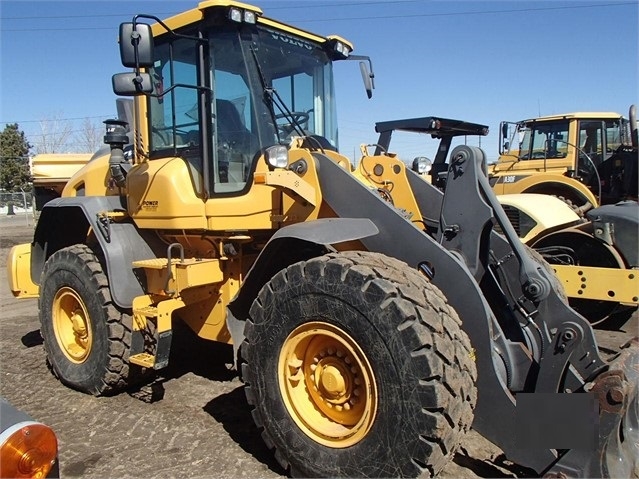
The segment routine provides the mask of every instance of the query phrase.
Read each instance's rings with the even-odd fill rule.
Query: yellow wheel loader
[[[168,364],[174,323],[182,320],[202,338],[233,345],[253,418],[276,457],[293,477],[410,477],[439,474],[471,426],[504,450],[510,459],[545,475],[629,477],[636,467],[638,344],[628,344],[610,364],[600,357],[590,324],[565,303],[552,272],[524,249],[495,197],[481,168],[483,151],[463,146],[453,150],[446,195],[425,182],[396,158],[384,154],[365,157],[355,169],[338,150],[332,68],[334,62],[358,59],[370,94],[373,76],[370,59],[351,55],[352,45],[338,36],[320,36],[268,18],[259,8],[232,1],[210,0],[166,20],[139,14],[119,28],[122,63],[134,71],[113,76],[114,92],[134,97],[134,117],[109,121],[105,138],[112,153],[92,161],[69,181],[61,197],[45,204],[31,244],[14,247],[9,259],[11,287],[17,297],[38,297],[45,350],[54,374],[68,386],[90,394],[107,395],[122,391]],[[491,232],[496,221],[506,235]]]

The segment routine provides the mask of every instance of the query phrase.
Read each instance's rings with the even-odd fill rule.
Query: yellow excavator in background
[[[229,0],[209,0],[166,20],[139,14],[119,28],[121,63],[134,71],[113,76],[114,92],[134,98],[134,116],[108,121],[105,139],[111,153],[92,160],[69,181],[61,196],[44,205],[32,243],[13,247],[8,264],[11,289],[18,298],[38,297],[44,347],[53,373],[66,385],[89,394],[112,395],[150,378],[169,363],[174,322],[183,321],[202,338],[232,345],[253,417],[280,464],[294,477],[396,477],[435,476],[453,456],[464,433],[471,427],[499,446],[511,460],[547,476],[628,477],[636,470],[638,344],[629,344],[610,363],[600,357],[589,321],[568,306],[551,268],[523,246],[495,196],[481,167],[486,158],[480,149],[460,145],[452,151],[445,195],[390,155],[366,155],[355,169],[338,150],[333,63],[357,59],[370,97],[373,75],[369,58],[352,56],[353,45],[339,36],[321,36],[266,17],[260,8]],[[492,232],[496,222],[505,234]]]

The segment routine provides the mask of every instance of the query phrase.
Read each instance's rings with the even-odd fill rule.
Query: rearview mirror
[[[134,96],[153,92],[153,87],[150,74],[146,73],[138,73],[131,72],[129,73],[122,73],[113,75],[112,80],[113,91],[116,95],[125,96]]]
[[[499,153],[500,155],[509,153],[510,147],[510,140],[509,142],[510,134],[510,130],[512,123],[503,120],[500,124],[500,128],[499,133],[500,131],[499,142]]]
[[[367,66],[365,62],[359,62],[360,69],[364,83],[366,92],[369,99],[372,97],[372,93],[373,85],[372,76],[369,72]]]
[[[509,136],[509,123],[507,122],[502,122],[502,126],[501,124],[502,130],[502,135],[504,138],[508,138]]]
[[[119,38],[120,54],[123,66],[137,69],[142,68],[153,67],[153,38],[150,25],[139,23],[135,24],[131,23],[122,23],[120,26]]]
[[[371,58],[367,56],[351,55],[344,59],[349,60],[359,60],[360,71],[362,76],[366,92],[369,99],[372,97],[372,90],[375,88],[374,83],[374,76]]]

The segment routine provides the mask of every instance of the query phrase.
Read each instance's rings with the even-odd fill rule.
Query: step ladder
[[[168,365],[172,336],[172,312],[187,305],[183,300],[180,293],[185,289],[222,282],[224,277],[219,259],[205,259],[195,258],[185,259],[182,244],[174,243],[167,248],[167,257],[136,261],[132,263],[133,268],[143,270],[146,278],[146,294],[133,298],[133,328],[129,363],[146,368],[161,369]],[[180,260],[172,259],[171,251],[179,248]]]

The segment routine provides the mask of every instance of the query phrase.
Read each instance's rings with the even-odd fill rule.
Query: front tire
[[[460,327],[460,321],[439,290],[416,271],[395,259],[371,252],[345,252],[327,255],[295,264],[280,272],[266,284],[253,304],[245,330],[246,340],[242,346],[243,374],[248,402],[254,407],[253,416],[267,444],[275,448],[277,460],[295,476],[322,477],[413,477],[423,473],[435,476],[452,457],[461,439],[471,424],[476,397],[475,381],[476,371],[469,340]]]
[[[131,382],[128,358],[130,349],[132,320],[131,315],[118,309],[112,301],[108,280],[94,252],[87,245],[74,245],[55,252],[46,262],[42,273],[39,316],[47,359],[53,373],[65,385],[89,394],[98,395],[113,394],[126,388]]]

